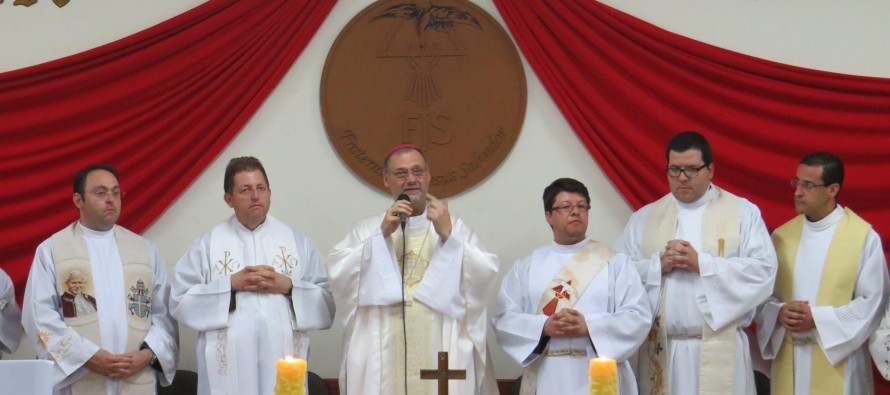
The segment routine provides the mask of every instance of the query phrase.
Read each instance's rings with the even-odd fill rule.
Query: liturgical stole
[[[113,231],[123,267],[124,281],[122,285],[127,299],[127,329],[125,347],[126,352],[138,351],[151,326],[151,312],[154,283],[153,271],[148,245],[142,237],[120,226],[114,226]],[[71,270],[79,270],[88,284],[96,284],[92,280],[92,271],[87,245],[79,222],[75,222],[52,236],[52,252],[56,273],[57,292],[61,297],[67,290],[66,281]],[[98,345],[102,344],[98,313],[93,313],[84,316],[64,317],[65,323],[84,338]],[[151,367],[121,381],[121,394],[155,394],[155,374]],[[106,393],[108,379],[92,371],[70,386],[72,395],[90,395]],[[103,308],[101,300],[97,300],[97,308]],[[61,350],[50,350],[54,355]],[[83,293],[87,295],[85,287]]]
[[[722,395],[733,387],[736,356],[736,343],[737,329],[735,325],[728,325],[717,332],[705,322],[702,329],[699,387],[699,394]],[[659,300],[654,323],[640,351],[640,393],[647,395],[670,395],[668,349],[666,322],[666,289],[670,283],[670,275],[662,275]],[[736,254],[740,244],[740,198],[723,190],[717,189],[718,195],[706,206],[702,222],[702,244],[700,253],[708,253],[716,257],[724,257]],[[678,209],[672,195],[668,194],[654,203],[649,213],[644,232],[643,245],[646,256],[651,256],[662,251],[667,242],[675,238],[678,221]]]
[[[829,306],[838,307],[848,304],[851,300],[856,283],[861,252],[868,232],[871,226],[848,208],[844,208],[844,215],[838,223],[829,247],[819,286],[816,306]],[[776,281],[777,287],[777,295],[783,303],[792,301],[795,267],[798,250],[804,224],[804,215],[799,215],[776,230],[772,237],[776,250],[779,264]],[[810,393],[844,394],[845,360],[833,366],[820,348],[811,353],[811,372]],[[779,395],[794,395],[794,363],[792,337],[791,332],[787,332],[776,358],[772,383],[772,393]]]
[[[548,317],[563,309],[573,307],[591,282],[606,265],[616,252],[601,243],[591,240],[572,256],[551,281],[542,296],[536,314],[544,314]],[[542,358],[538,357],[523,372],[521,383],[520,395],[532,395],[536,394],[537,370]]]

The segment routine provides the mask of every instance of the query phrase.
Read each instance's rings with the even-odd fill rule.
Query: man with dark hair
[[[111,165],[91,165],[78,172],[74,179],[72,200],[80,215],[78,220],[55,234],[38,246],[27,283],[23,306],[22,323],[40,358],[54,361],[54,394],[69,395],[90,394],[155,394],[157,379],[165,386],[170,384],[176,371],[178,334],[177,325],[170,315],[166,305],[169,295],[165,266],[154,246],[150,241],[116,224],[120,214],[122,194],[117,171]],[[132,300],[133,289],[141,285],[146,298],[137,302]]]
[[[680,395],[706,393],[745,395],[754,394],[754,381],[747,335],[743,330],[754,318],[755,308],[769,296],[773,288],[776,269],[775,252],[758,208],[746,199],[735,196],[711,183],[715,168],[707,140],[698,132],[688,131],[677,134],[668,144],[666,174],[671,193],[637,211],[630,219],[616,249],[631,255],[647,291],[655,317],[650,334],[638,354],[637,378],[642,393]]]
[[[486,340],[487,326],[486,308],[498,268],[496,257],[486,251],[476,235],[461,219],[451,216],[447,202],[428,193],[431,176],[429,165],[420,149],[411,144],[398,144],[385,155],[383,181],[394,201],[383,213],[367,218],[356,225],[346,238],[336,245],[326,261],[337,305],[344,313],[344,352],[340,373],[340,393],[369,395],[392,394],[431,395],[437,393],[435,380],[420,380],[419,369],[438,367],[437,352],[448,351],[450,369],[466,370],[466,379],[450,382],[451,394],[496,395],[497,388]]]
[[[15,292],[13,283],[9,276],[0,268],[0,359],[2,359],[4,354],[12,354],[17,350],[22,335],[21,312],[15,299]]]
[[[821,152],[807,155],[801,160],[791,184],[794,189],[794,203],[798,216],[775,230],[773,237],[779,264],[774,293],[758,314],[758,339],[764,359],[775,359],[772,365],[772,382],[773,394],[803,394],[818,393],[855,395],[872,393],[871,359],[868,352],[868,338],[877,327],[885,309],[888,289],[888,274],[880,238],[870,225],[849,209],[838,205],[837,196],[842,188],[844,175],[842,160],[829,153]]]
[[[322,258],[309,238],[269,214],[272,193],[265,170],[260,161],[252,157],[233,158],[226,167],[224,183],[224,199],[235,214],[199,237],[177,263],[171,301],[171,312],[182,324],[199,331],[197,346],[199,394],[271,394],[275,386],[277,360],[285,356],[307,359],[309,350],[308,331],[330,328],[335,310]]]
[[[632,356],[647,335],[651,321],[651,312],[646,292],[630,258],[586,237],[590,197],[586,187],[577,180],[561,177],[544,189],[543,197],[545,218],[553,232],[553,243],[516,262],[503,280],[492,322],[502,348],[525,368],[522,378],[522,394],[574,394],[587,393],[589,388],[588,363],[592,357],[605,357],[618,361],[618,394],[638,394],[634,373],[627,359]]]

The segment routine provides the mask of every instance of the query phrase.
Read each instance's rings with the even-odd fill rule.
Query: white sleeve
[[[743,199],[742,203],[740,244],[737,256],[715,257],[707,253],[699,253],[702,294],[696,299],[706,323],[714,330],[719,330],[729,325],[735,325],[741,319],[752,312],[772,295],[778,265],[774,246],[757,207]]]
[[[178,360],[178,325],[171,315],[168,308],[170,297],[170,286],[167,279],[165,265],[154,246],[150,242],[150,249],[154,266],[154,285],[153,290],[151,326],[144,340],[158,358],[163,372],[157,375],[162,384],[166,386],[171,384],[177,368]]]
[[[0,358],[4,354],[11,354],[15,352],[19,345],[23,330],[21,323],[21,312],[17,303],[16,304],[14,285],[10,277],[0,269]]]
[[[22,324],[29,339],[35,346],[39,358],[54,361],[54,386],[58,388],[65,387],[89,372],[83,365],[101,348],[91,341],[82,337],[64,322],[61,311],[61,306],[57,289],[55,268],[51,254],[51,240],[46,240],[38,247],[31,267],[23,301]]]
[[[851,302],[840,307],[824,306],[812,307],[812,313],[816,328],[816,337],[830,362],[835,364],[845,359],[863,344],[878,326],[881,318],[881,313],[885,311],[888,288],[888,277],[886,263],[879,236],[871,229],[866,238],[859,264],[859,273]]]
[[[880,325],[870,338],[869,343],[869,350],[876,366],[884,379],[890,381],[890,303],[888,306],[881,321]]]
[[[527,279],[530,262],[530,256],[515,262],[511,271],[507,273],[502,282],[497,298],[497,302],[492,319],[492,324],[499,344],[504,351],[517,362],[525,367],[540,355],[533,353],[544,336],[543,328],[548,316],[534,312],[533,303],[529,300]]]
[[[614,246],[615,250],[628,256],[636,269],[646,292],[650,304],[650,308],[653,312],[657,310],[660,293],[662,276],[661,254],[655,253],[646,257],[643,247],[643,235],[647,217],[652,205],[647,205],[632,215],[628,222],[622,235],[616,242]]]
[[[653,316],[646,293],[639,278],[637,271],[633,268],[631,260],[625,254],[618,254],[610,260],[607,267],[601,273],[608,273],[612,274],[608,281],[613,283],[612,289],[615,294],[609,295],[612,311],[589,315],[585,316],[590,339],[598,355],[614,359],[618,361],[625,361],[633,355],[645,339],[650,329]]]
[[[295,232],[294,236],[297,241],[300,252],[302,265],[301,270],[292,272],[292,279],[293,286],[291,299],[297,322],[297,329],[302,331],[328,329],[332,324],[335,312],[335,306],[323,260],[313,244],[309,239]]]
[[[176,264],[170,299],[170,311],[172,315],[180,324],[199,331],[209,331],[224,328],[228,325],[229,309],[231,298],[231,279],[225,276],[214,277],[209,259],[210,253],[209,249],[211,233],[209,231],[196,240]]]

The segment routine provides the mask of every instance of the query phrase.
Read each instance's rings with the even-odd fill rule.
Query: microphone
[[[400,223],[401,229],[404,230],[406,226],[407,218],[407,214],[405,213],[399,213]],[[403,193],[398,196],[397,200],[402,200],[410,202],[410,199],[408,195]]]

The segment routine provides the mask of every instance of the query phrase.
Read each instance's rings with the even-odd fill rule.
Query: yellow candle
[[[275,395],[305,395],[305,390],[304,386],[306,377],[307,364],[305,360],[288,356],[277,361],[277,374],[276,385],[274,391]]]
[[[599,357],[590,360],[589,374],[590,382],[590,395],[617,395],[617,370],[616,361],[612,359]]]

